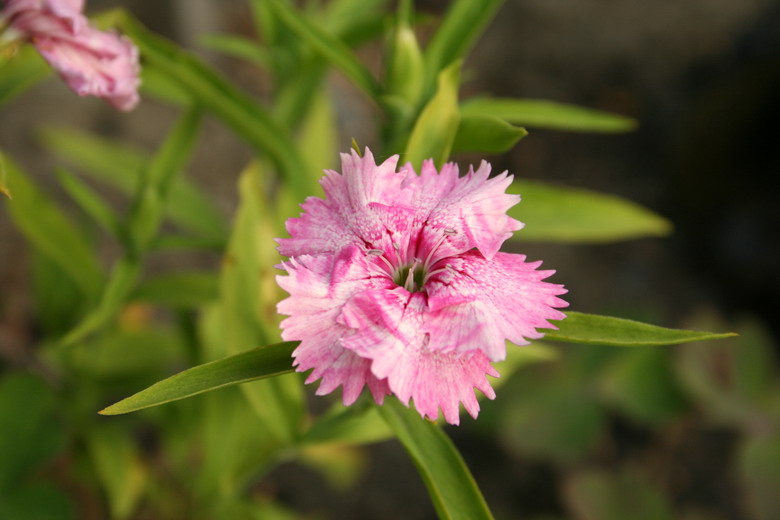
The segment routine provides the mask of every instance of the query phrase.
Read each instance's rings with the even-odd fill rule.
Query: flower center
[[[386,258],[384,250],[378,249],[371,249],[367,250],[368,255],[377,257],[382,263],[381,265],[375,264],[382,274],[391,278],[394,284],[404,288],[411,293],[424,291],[427,281],[434,275],[449,268],[449,264],[442,268],[431,269],[439,259],[434,256],[439,247],[443,244],[447,237],[457,235],[456,231],[452,229],[444,229],[441,237],[430,250],[424,260],[414,257],[409,261],[395,242],[393,246],[395,253],[391,259]]]

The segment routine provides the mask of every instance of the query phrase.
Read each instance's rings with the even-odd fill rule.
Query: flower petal
[[[410,293],[401,288],[364,291],[357,294],[344,306],[340,321],[356,330],[354,334],[342,337],[342,344],[363,358],[372,360],[371,371],[378,379],[386,380],[391,390],[406,406],[411,398],[421,416],[436,420],[440,407],[446,421],[452,424],[459,424],[459,403],[463,404],[468,413],[475,419],[480,408],[473,388],[478,389],[492,400],[495,395],[485,375],[499,376],[482,351],[460,352],[445,352],[429,349],[431,336],[425,332],[426,309],[425,298],[421,293]]]
[[[341,154],[343,173],[327,170],[321,182],[326,195],[325,199],[309,197],[301,206],[304,210],[300,217],[288,219],[286,226],[291,238],[278,240],[280,253],[285,256],[309,254],[333,253],[350,244],[362,245],[380,240],[387,228],[385,224],[386,212],[376,209],[382,207],[393,208],[401,212],[408,212],[409,191],[400,187],[407,172],[396,172],[398,156],[393,156],[377,166],[371,152],[367,147],[361,158],[353,149],[351,155]]]
[[[568,302],[556,297],[567,292],[561,285],[542,281],[555,272],[550,270],[537,270],[541,262],[525,262],[525,255],[498,253],[489,261],[477,252],[471,251],[457,257],[446,259],[451,268],[443,270],[430,282],[428,290],[428,303],[430,311],[442,319],[449,315],[452,321],[469,322],[484,324],[483,335],[485,342],[481,349],[493,362],[505,359],[504,338],[518,345],[528,344],[528,339],[538,339],[544,335],[535,329],[555,327],[547,320],[564,318],[565,314],[555,309],[568,306]],[[466,342],[455,348],[461,352],[471,350],[477,342]]]
[[[381,381],[370,372],[370,362],[345,349],[340,341],[343,336],[352,334],[351,329],[337,322],[342,306],[354,293],[386,283],[383,278],[372,277],[368,271],[361,251],[355,247],[350,247],[336,255],[304,256],[289,261],[281,266],[288,272],[288,276],[277,276],[277,283],[291,295],[277,304],[278,312],[291,316],[281,322],[283,339],[302,341],[293,353],[298,372],[314,369],[305,382],[323,381],[317,391],[318,395],[328,394],[339,386],[343,386],[343,400],[345,405],[349,405],[357,399],[363,387],[367,384],[377,402],[381,403],[384,396],[389,393],[386,382]]]
[[[458,233],[437,250],[437,258],[449,256],[467,251],[475,247],[488,259],[492,258],[512,232],[521,229],[523,224],[507,215],[506,211],[519,202],[520,196],[505,193],[506,188],[511,184],[512,177],[505,172],[491,179],[488,178],[491,169],[489,164],[483,160],[476,172],[470,167],[466,176],[458,177],[458,167],[451,163],[445,164],[438,173],[432,161],[428,160],[423,163],[420,176],[408,176],[404,185],[413,188],[415,196],[411,203],[418,213],[423,235],[422,241],[429,244],[436,244],[445,228],[454,230]]]

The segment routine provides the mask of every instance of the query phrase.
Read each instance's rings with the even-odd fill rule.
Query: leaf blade
[[[568,311],[566,319],[554,321],[558,329],[544,329],[546,340],[590,344],[614,346],[654,346],[667,345],[715,339],[720,339],[737,335],[733,333],[717,333],[666,328],[627,319]]]
[[[239,384],[279,375],[293,371],[291,356],[298,342],[283,342],[277,344],[259,347],[191,368],[158,382],[147,388],[100,411],[100,415],[119,415],[171,402],[228,386]]]
[[[414,410],[407,408],[394,398],[388,398],[379,410],[409,454],[423,479],[440,518],[453,520],[460,519],[468,520],[489,519],[493,517],[472,476],[461,456],[451,441],[438,426],[421,418]]]
[[[672,230],[672,225],[668,220],[645,208],[628,200],[612,195],[574,188],[561,187],[539,182],[522,180],[513,182],[512,191],[521,194],[523,201],[509,209],[508,214],[526,224],[525,228],[513,235],[514,239],[540,242],[603,243],[646,237],[667,236]]]
[[[612,113],[549,100],[504,98],[478,98],[464,102],[461,106],[462,114],[467,115],[477,115],[498,117],[512,123],[535,128],[583,132],[616,133],[626,132],[634,130],[638,124],[635,119]]]

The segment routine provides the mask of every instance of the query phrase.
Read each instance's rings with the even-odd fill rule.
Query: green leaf
[[[257,41],[244,37],[225,34],[208,34],[200,37],[200,41],[205,47],[213,49],[234,57],[242,59],[264,66],[268,65],[270,58],[267,50],[260,46]]]
[[[429,89],[433,84],[433,80],[440,71],[454,62],[463,60],[469,51],[493,18],[503,2],[502,0],[485,0],[481,1],[467,0],[458,0],[452,2],[442,22],[428,44],[424,52],[425,69],[429,74],[428,79]]]
[[[115,213],[103,199],[89,186],[80,180],[75,176],[63,170],[57,170],[57,175],[60,183],[67,193],[71,196],[81,209],[106,231],[115,237],[120,237],[122,232],[120,223]]]
[[[42,129],[40,135],[47,149],[92,177],[108,184],[126,194],[132,194],[137,188],[140,174],[151,159],[148,154],[127,145],[70,128],[53,127],[49,126]],[[205,236],[217,243],[224,240],[226,225],[223,217],[208,198],[185,177],[177,177],[172,183],[166,206],[166,211],[172,221]]]
[[[456,136],[452,148],[453,152],[475,152],[491,154],[499,154],[510,150],[517,142],[529,133],[523,128],[516,127],[499,118],[469,115],[461,117]]]
[[[379,91],[377,83],[365,67],[360,63],[346,44],[341,40],[327,33],[314,23],[301,15],[294,9],[279,0],[267,0],[268,4],[279,18],[282,21],[315,51],[321,55],[336,67],[356,85],[373,99],[377,98]]]
[[[141,265],[137,259],[127,258],[122,258],[113,267],[96,308],[86,315],[79,324],[74,327],[62,340],[62,346],[72,346],[98,330],[109,322],[123,306],[134,287],[141,271]]]
[[[668,220],[634,203],[615,196],[579,189],[556,187],[544,183],[528,181],[515,181],[511,190],[521,195],[522,201],[508,210],[509,215],[525,223],[525,227],[514,235],[515,239],[542,242],[603,243],[652,236],[665,236],[671,232],[672,226]]]
[[[468,520],[489,519],[493,517],[467,466],[450,439],[434,424],[421,418],[415,410],[406,407],[394,398],[387,398],[384,404],[379,408],[382,415],[405,448],[416,466],[427,488],[430,496],[440,518],[453,520],[460,519]]]
[[[411,162],[413,166],[419,170],[423,160],[432,158],[437,166],[441,167],[449,156],[457,132],[459,121],[459,115],[457,103],[461,62],[455,62],[441,72],[438,79],[438,90],[422,111],[415,124],[410,136],[406,149],[405,159]]]
[[[543,329],[546,340],[613,346],[641,346],[668,345],[730,337],[737,335],[733,333],[716,333],[666,328],[626,319],[567,311],[565,319],[553,321],[559,330]]]
[[[0,67],[0,106],[4,105],[23,91],[49,76],[52,71],[32,45],[22,45],[16,54]]]
[[[99,412],[103,415],[118,415],[171,402],[228,386],[239,384],[279,375],[293,371],[291,356],[298,342],[284,342],[277,344],[259,347],[208,363],[196,366],[161,381]]]
[[[607,112],[552,101],[531,99],[491,98],[478,98],[464,102],[461,106],[462,113],[466,115],[498,117],[512,123],[537,128],[586,132],[618,133],[634,130],[638,124],[631,118]]]
[[[346,407],[337,403],[330,411],[318,419],[303,436],[302,442],[306,444],[326,444],[330,443],[354,445],[381,441],[393,437],[393,433],[386,422],[379,413],[378,408],[367,400]]]
[[[112,519],[121,520],[131,516],[143,495],[148,477],[148,471],[144,466],[132,436],[122,429],[104,425],[88,434],[86,442],[91,461],[94,465],[101,484],[107,496]]]
[[[277,341],[279,332],[276,304],[283,296],[274,278],[279,257],[273,245],[273,237],[278,236],[275,221],[285,212],[279,210],[281,195],[274,200],[259,164],[252,164],[242,174],[239,181],[240,204],[221,274],[220,291],[221,334],[218,353],[222,355],[233,354],[257,345]],[[267,427],[278,439],[292,442],[298,435],[303,422],[304,400],[302,386],[298,375],[291,375],[242,386],[241,389],[257,414],[263,418]]]
[[[310,193],[314,196],[321,195],[322,189],[318,181],[323,175],[323,170],[335,168],[338,157],[338,137],[336,116],[333,105],[327,95],[321,93],[314,98],[301,128],[299,141],[300,147],[304,152],[304,159],[309,166],[308,170],[311,187]]]
[[[123,15],[120,26],[139,47],[148,67],[153,67],[165,74],[194,99],[230,127],[259,153],[267,153],[279,167],[279,171],[301,200],[308,195],[307,184],[300,174],[306,166],[301,163],[300,156],[288,132],[277,123],[265,109],[249,96],[195,57],[146,29],[128,15]]]
[[[0,378],[0,461],[0,504],[4,501],[3,495],[7,491],[13,491],[27,475],[33,472],[40,465],[54,456],[62,447],[65,441],[64,432],[56,419],[54,395],[51,389],[40,379],[26,374],[17,373]]]
[[[88,299],[98,295],[103,279],[102,271],[88,243],[79,230],[64,213],[60,211],[55,201],[39,189],[6,155],[3,160],[8,178],[8,186],[15,197],[6,204],[12,219],[28,240],[44,254],[61,267],[73,279]]]
[[[424,86],[425,78],[425,73],[422,55],[414,32],[406,21],[398,20],[392,35],[385,75],[385,92],[392,96],[397,96],[411,107],[416,107]]]
[[[172,307],[185,308],[195,308],[215,300],[218,296],[218,280],[214,273],[197,271],[179,272],[159,276],[142,281],[133,293],[130,299],[145,301]]]
[[[201,118],[201,111],[195,107],[186,111],[168,135],[162,145],[142,173],[138,191],[135,196],[128,226],[128,230],[135,252],[145,249],[154,238],[162,221],[163,214],[171,184],[184,168],[189,159],[197,139]]]

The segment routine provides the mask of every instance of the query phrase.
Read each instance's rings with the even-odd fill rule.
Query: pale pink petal
[[[471,167],[464,177],[458,177],[458,168],[449,162],[437,173],[432,161],[424,161],[420,177],[408,177],[404,185],[414,189],[415,196],[411,205],[418,211],[418,221],[422,229],[422,241],[428,244],[437,243],[444,229],[451,229],[458,233],[436,252],[440,257],[461,253],[475,247],[488,259],[492,258],[512,232],[522,228],[523,224],[506,215],[506,211],[519,202],[520,196],[505,193],[506,188],[511,184],[512,178],[506,172],[489,179],[490,165],[484,160],[476,172]]]
[[[282,264],[289,276],[277,276],[277,283],[291,295],[277,304],[278,313],[291,316],[282,321],[282,338],[289,341],[297,340],[301,342],[294,352],[294,364],[299,372],[312,371],[307,380],[307,384],[321,379],[318,395],[328,394],[339,386],[343,386],[343,400],[345,405],[351,404],[359,395],[363,387],[367,384],[377,402],[381,403],[384,395],[389,393],[386,383],[379,380],[371,373],[368,361],[345,349],[340,342],[342,336],[352,334],[352,330],[338,323],[337,319],[345,302],[357,292],[383,285],[384,279],[373,277],[366,269],[366,265],[358,248],[346,248],[338,255],[303,256]]]
[[[495,395],[485,375],[499,376],[482,351],[447,353],[430,349],[431,336],[425,332],[427,316],[425,298],[421,293],[410,293],[401,288],[368,290],[359,293],[344,307],[340,321],[356,330],[354,334],[342,337],[343,345],[363,358],[372,359],[371,370],[378,379],[387,381],[391,391],[406,405],[412,399],[418,412],[424,417],[436,420],[440,408],[446,421],[452,424],[459,424],[459,406],[461,402],[472,417],[477,417],[480,408],[473,389],[478,389],[491,400]]]
[[[321,183],[325,192],[325,199],[310,197],[301,205],[304,211],[300,217],[288,219],[286,226],[291,238],[278,240],[280,253],[285,256],[309,254],[334,253],[349,244],[365,245],[369,248],[380,245],[367,245],[381,240],[388,227],[388,212],[380,208],[391,208],[394,214],[412,214],[406,202],[410,195],[400,187],[406,174],[396,172],[398,156],[393,156],[377,166],[370,150],[366,148],[362,158],[354,150],[349,154],[342,154],[342,174],[328,169]],[[399,220],[409,221],[408,215]]]
[[[504,342],[497,339],[503,337],[518,345],[527,344],[529,339],[538,339],[544,335],[536,329],[545,328],[556,328],[547,320],[560,320],[566,315],[555,309],[568,306],[565,301],[557,297],[566,292],[562,285],[542,281],[555,272],[548,270],[537,270],[541,262],[526,263],[524,255],[498,253],[490,261],[474,251],[445,260],[451,268],[443,270],[428,286],[428,303],[430,311],[441,317],[443,324],[448,313],[453,320],[485,324],[483,332],[485,343],[481,349],[493,362],[505,359]],[[473,349],[476,342],[466,342],[456,350],[467,351]]]

